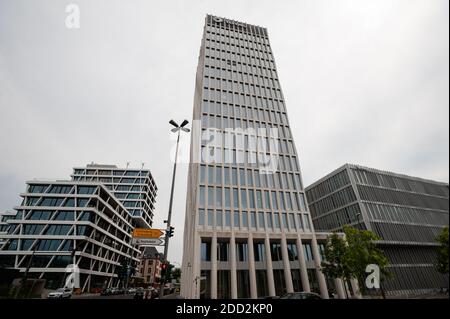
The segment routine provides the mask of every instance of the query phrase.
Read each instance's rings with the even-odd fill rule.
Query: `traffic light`
[[[166,263],[162,263],[161,266],[161,279],[165,278],[166,275],[167,265]]]
[[[169,238],[172,237],[173,237],[174,229],[174,227],[170,226],[172,227],[169,227],[166,231],[166,233]]]

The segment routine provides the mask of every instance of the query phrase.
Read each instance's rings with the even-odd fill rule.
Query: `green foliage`
[[[445,227],[436,239],[436,242],[440,244],[440,245],[437,249],[437,267],[439,272],[443,274],[448,274],[449,272],[449,228]]]
[[[359,230],[349,226],[344,226],[345,239],[336,234],[329,236],[327,244],[325,248],[325,261],[322,262],[322,270],[325,275],[331,278],[340,278],[347,280],[354,278],[358,280],[361,292],[365,292],[365,287],[364,283],[367,275],[366,270],[367,265],[372,264],[378,265],[383,279],[390,276],[386,269],[389,263],[381,248],[380,250],[374,242],[380,239],[377,235],[370,231],[364,230]]]
[[[174,279],[178,282],[179,282],[181,275],[181,269],[179,268],[174,268],[172,272],[172,278]]]

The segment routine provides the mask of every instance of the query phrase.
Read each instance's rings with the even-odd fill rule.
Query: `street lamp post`
[[[171,221],[172,210],[175,180],[177,163],[178,147],[179,149],[180,132],[183,131],[189,134],[190,130],[184,127],[189,123],[186,119],[179,126],[173,119],[169,123],[174,127],[171,131],[178,134],[177,139],[176,149],[174,163],[172,181],[170,199],[169,204],[169,208],[167,221],[167,227],[165,237],[164,255],[163,256],[165,264],[167,261],[168,254],[169,240],[172,234]],[[161,278],[161,284],[159,294],[159,298],[163,298],[164,294],[165,278]]]

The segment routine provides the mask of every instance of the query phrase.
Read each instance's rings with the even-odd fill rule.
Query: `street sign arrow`
[[[147,246],[163,246],[165,242],[164,239],[156,238],[135,238],[133,239],[133,243],[134,245]]]
[[[133,230],[133,235],[132,233],[133,238],[157,238],[161,237],[164,233],[162,230],[158,229],[151,229],[141,228],[137,228]]]

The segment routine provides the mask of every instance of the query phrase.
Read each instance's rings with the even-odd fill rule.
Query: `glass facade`
[[[198,295],[197,290],[191,283],[200,272],[211,266],[201,263],[197,270],[199,248],[203,257],[204,244],[198,241],[199,236],[214,243],[213,237],[217,239],[217,246],[209,249],[217,251],[217,260],[211,260],[211,264],[218,263],[212,271],[217,271],[217,280],[212,275],[211,298],[243,298],[281,294],[290,289],[292,276],[285,276],[282,263],[289,263],[289,269],[301,271],[295,240],[299,234],[312,240],[314,229],[310,222],[310,214],[306,203],[297,151],[293,139],[267,30],[265,28],[207,15],[199,60],[193,118],[193,138],[191,146],[191,160],[187,201],[183,263],[184,275],[181,294],[193,297]],[[291,239],[287,254],[283,253],[280,238],[282,234]],[[267,270],[269,259],[277,265],[271,270]],[[270,247],[266,247],[265,237],[269,237]],[[271,283],[274,279],[275,291],[270,291]],[[307,267],[314,268],[315,263],[308,263]],[[236,284],[230,285],[229,280],[236,280]],[[248,238],[252,233],[253,242]],[[283,255],[289,256],[283,261]]]

